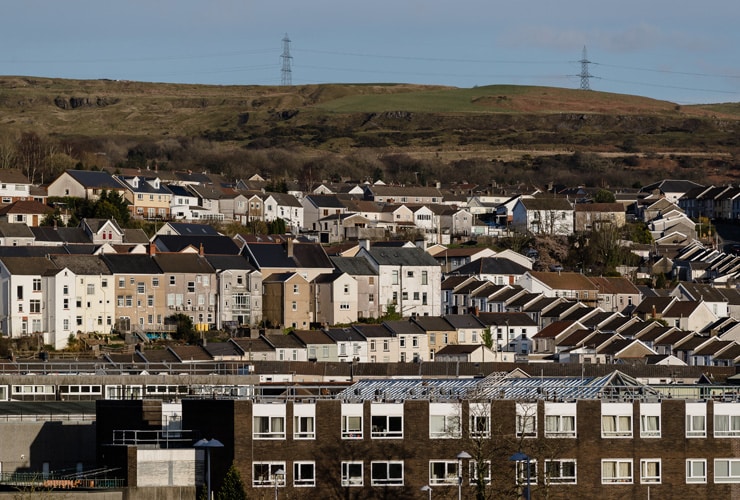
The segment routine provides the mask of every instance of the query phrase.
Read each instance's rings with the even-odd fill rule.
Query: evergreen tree
[[[247,498],[244,487],[244,485],[239,472],[233,463],[232,463],[224,479],[221,487],[216,496],[216,500],[246,500]]]

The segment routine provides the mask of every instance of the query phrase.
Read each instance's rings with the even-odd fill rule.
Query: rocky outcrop
[[[99,107],[104,107],[116,104],[121,100],[114,97],[67,97],[57,96],[54,100],[54,104],[58,107],[66,110],[71,109]]]

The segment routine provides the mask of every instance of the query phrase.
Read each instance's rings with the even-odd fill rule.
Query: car
[[[550,270],[553,272],[559,272],[563,271],[563,266],[560,264],[554,264],[550,265]]]

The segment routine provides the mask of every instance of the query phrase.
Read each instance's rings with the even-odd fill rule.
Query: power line
[[[590,78],[594,76],[589,73],[588,65],[592,62],[587,59],[587,50],[584,44],[582,52],[582,57],[580,61],[581,65],[580,82],[580,86],[581,90],[590,90]]]
[[[283,52],[281,56],[282,63],[281,74],[281,85],[286,86],[292,86],[292,72],[291,65],[292,57],[290,54],[290,45],[291,41],[286,33],[282,40],[283,44]]]

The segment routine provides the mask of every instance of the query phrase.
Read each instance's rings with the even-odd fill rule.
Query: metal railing
[[[125,479],[104,477],[117,469],[107,469],[71,474],[48,473],[34,472],[10,472],[0,473],[0,485],[12,487],[21,490],[34,490],[32,491],[83,489],[108,489],[121,488],[125,486]]]
[[[112,444],[117,445],[130,445],[142,447],[157,448],[182,448],[191,447],[197,437],[194,431],[188,430],[114,430]]]

